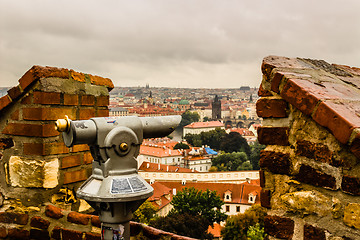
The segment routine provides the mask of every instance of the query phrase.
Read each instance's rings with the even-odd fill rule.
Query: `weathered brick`
[[[39,216],[35,216],[31,218],[30,222],[30,226],[33,227],[41,229],[47,229],[49,227],[50,223],[49,221]]]
[[[264,89],[262,85],[263,84],[261,84],[258,91],[258,96],[263,97],[273,96],[271,92],[267,90]]]
[[[14,146],[14,143],[12,138],[0,138],[0,150],[2,150],[10,148]]]
[[[56,120],[60,118],[62,118],[66,115],[71,119],[75,119],[76,117],[76,109],[72,108],[58,108],[53,107],[49,108],[23,108],[23,119],[26,120]]]
[[[87,173],[85,169],[82,169],[82,170],[67,172],[64,173],[64,184],[75,183],[73,182],[83,181],[87,179],[88,178]]]
[[[85,234],[85,240],[101,240],[101,234],[88,232],[86,233]]]
[[[10,120],[19,120],[19,109],[18,109],[12,113],[10,118],[12,119]]]
[[[49,155],[62,154],[69,153],[69,148],[67,148],[64,144],[64,143],[51,142],[49,143],[24,143],[23,147],[25,156],[26,155]]]
[[[304,227],[304,240],[326,240],[325,232],[324,229],[319,228],[312,226],[308,224],[305,224]]]
[[[33,101],[31,100],[33,100],[32,95],[28,93],[29,94],[27,94],[22,98],[21,103],[25,105],[30,104],[32,104]]]
[[[70,71],[70,75],[73,80],[81,82],[85,82],[85,74],[81,73],[82,72],[77,72],[71,69]]]
[[[61,163],[61,168],[63,169],[72,167],[81,165],[81,157],[78,153],[77,155],[73,155],[67,156],[62,158]]]
[[[82,240],[82,238],[83,232],[74,230],[66,229],[62,229],[62,240]]]
[[[344,175],[342,179],[342,186],[341,184],[342,191],[349,193],[356,196],[360,196],[360,178],[346,175]]]
[[[52,231],[51,237],[54,239],[59,240],[61,240],[61,230],[63,229],[58,226],[55,226]]]
[[[354,140],[351,145],[350,150],[359,160],[360,158],[360,134],[358,134]]]
[[[109,110],[107,109],[97,109],[96,112],[96,117],[108,117],[109,115]]]
[[[289,218],[276,216],[267,215],[264,220],[264,227],[265,233],[266,233],[274,237],[284,239],[292,239],[294,231],[294,221]]]
[[[89,151],[90,149],[88,145],[86,144],[80,144],[78,145],[74,145],[71,150],[71,152],[76,152]]]
[[[326,145],[319,143],[315,143],[308,141],[304,140],[300,140],[296,142],[296,154],[302,156],[313,159],[320,162],[327,163],[333,165],[338,165],[338,163],[334,160],[333,159],[333,154]]]
[[[25,240],[30,239],[30,232],[27,230],[20,229],[14,228],[9,228],[8,231],[8,237],[10,237],[10,239],[20,239]]]
[[[8,94],[12,100],[14,100],[21,96],[21,95],[23,91],[20,86],[21,85],[18,85],[14,87],[7,91],[8,93]]]
[[[91,218],[91,215],[78,213],[79,212],[70,212],[67,217],[67,221],[73,223],[79,224],[86,225],[89,223],[89,219]]]
[[[114,88],[114,86],[112,82],[109,78],[105,78],[97,76],[96,76],[89,74],[90,79],[91,83],[91,84],[95,85],[106,86],[109,90],[109,91]]]
[[[142,225],[141,224],[136,222],[130,221],[130,236],[136,236],[140,233],[142,229]]]
[[[3,131],[3,134],[11,135],[26,136],[41,137],[45,137],[58,136],[59,132],[55,130],[54,125],[52,124],[34,124],[14,123],[9,123],[5,128]]]
[[[260,193],[260,198],[261,206],[267,208],[271,208],[271,194],[270,190],[266,190],[262,189]]]
[[[76,95],[64,94],[64,105],[70,105],[75,106],[79,104],[79,99],[78,95]]]
[[[90,152],[84,153],[84,157],[83,155],[84,160],[84,164],[91,164],[93,160],[93,158]]]
[[[289,145],[288,136],[289,138],[289,128],[287,127],[259,127],[257,131],[258,131],[258,140],[260,144],[267,145],[278,145],[285,146]]]
[[[50,240],[49,232],[46,230],[35,229],[31,229],[30,232],[30,238],[33,239]]]
[[[260,154],[260,166],[261,168],[265,168],[274,173],[281,174],[285,174],[290,175],[291,162],[290,161],[290,154],[286,153],[269,151],[262,150]]]
[[[89,109],[80,109],[79,114],[79,119],[81,120],[85,120],[89,119],[93,117],[95,117],[95,109],[91,108]]]
[[[109,96],[98,96],[100,97],[96,97],[96,105],[99,106],[106,106],[106,108],[109,104]]]
[[[265,182],[266,178],[265,180],[265,174],[264,170],[259,170],[260,185],[260,187],[264,188],[265,186]]]
[[[96,105],[95,104],[95,96],[93,95],[83,95],[80,97],[81,101],[81,105],[92,106]]]
[[[269,77],[271,73],[274,68],[291,68],[293,69],[314,68],[308,64],[308,63],[297,58],[292,58],[277,56],[268,56],[263,59],[263,60],[261,68],[262,69],[262,73],[268,77]]]
[[[100,228],[101,226],[101,220],[100,222],[99,216],[92,216],[91,219],[91,224],[96,227]]]
[[[287,105],[286,101],[282,99],[266,98],[260,98],[256,103],[256,111],[258,116],[264,118],[271,118],[269,117],[278,118],[283,118],[287,117]]]
[[[0,222],[5,223],[15,223],[21,225],[26,225],[28,222],[29,216],[28,214],[24,214],[12,212],[0,212]]]
[[[329,188],[335,190],[337,189],[336,185],[336,181],[335,177],[332,176],[324,173],[319,170],[315,169],[310,166],[306,165],[302,165],[300,168],[299,172],[296,176],[297,179],[302,182],[316,186],[327,188]]]
[[[61,209],[55,206],[51,205],[47,205],[45,210],[45,214],[46,216],[51,218],[58,219],[62,218],[65,215],[63,214]]]
[[[339,102],[322,101],[319,105],[316,111],[313,116],[313,119],[322,126],[326,127],[332,132],[336,139],[340,141],[341,143],[346,144],[348,141],[352,132],[354,128],[360,127],[360,119],[357,114],[360,109],[360,103],[354,102]]]
[[[48,104],[53,105],[60,104],[61,98],[61,94],[56,92],[40,92],[38,91],[33,93],[33,100],[34,104]]]
[[[1,238],[5,239],[7,236],[7,228],[2,226],[0,226],[0,238]]]
[[[38,80],[35,73],[38,66],[34,66],[26,72],[19,80],[19,83],[22,89],[24,90],[31,84],[37,80]]]
[[[280,92],[280,91],[279,87],[282,82],[284,78],[284,74],[280,72],[274,72],[273,74],[272,72],[271,79],[271,87],[270,87],[272,91],[279,94]]]
[[[7,95],[6,95],[0,98],[0,110],[4,109],[6,107],[12,102],[9,96]]]

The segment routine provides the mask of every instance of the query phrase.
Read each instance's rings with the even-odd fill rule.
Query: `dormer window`
[[[251,192],[253,193],[249,193],[248,198],[248,202],[251,203],[255,203],[256,198],[257,194],[257,192]]]
[[[231,202],[232,200],[232,192],[229,190],[227,190],[224,194],[224,201],[227,202]]]

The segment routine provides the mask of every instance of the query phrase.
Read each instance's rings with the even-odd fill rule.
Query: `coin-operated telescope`
[[[153,194],[153,188],[142,178],[138,175],[137,162],[136,158],[139,154],[140,146],[144,138],[164,137],[171,133],[180,122],[182,116],[145,117],[128,116],[124,117],[102,117],[73,121],[67,118],[57,120],[56,124],[56,128],[59,132],[63,132],[63,138],[66,146],[69,147],[79,144],[88,144],[93,158],[92,174],[82,185],[77,191],[77,197],[84,199],[96,210],[99,212],[99,218],[102,223],[101,228],[102,239],[130,239],[130,230],[129,221],[132,219],[133,213],[144,201]]]

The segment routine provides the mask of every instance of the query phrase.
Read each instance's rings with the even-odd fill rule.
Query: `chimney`
[[[147,168],[151,167],[150,166],[150,163],[147,163]]]
[[[172,190],[172,194],[175,195],[176,195],[176,188],[173,188]]]
[[[158,170],[160,170],[161,169],[160,162],[158,165]]]
[[[166,169],[167,173],[169,170],[169,166],[167,164],[167,171]]]
[[[182,185],[186,185],[186,180],[184,178],[182,181]]]

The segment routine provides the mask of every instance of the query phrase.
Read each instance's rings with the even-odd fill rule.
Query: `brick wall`
[[[261,172],[261,185],[263,189],[261,195],[261,204],[269,209],[268,215],[265,220],[265,230],[271,239],[360,239],[360,157],[359,153],[360,145],[360,114],[360,69],[337,65],[329,64],[322,60],[296,59],[282,57],[270,56],[264,59],[262,65],[263,79],[259,92],[260,98],[257,103],[257,110],[258,116],[263,118],[263,125],[258,131],[258,138],[259,142],[268,146],[262,151],[260,160]]]

